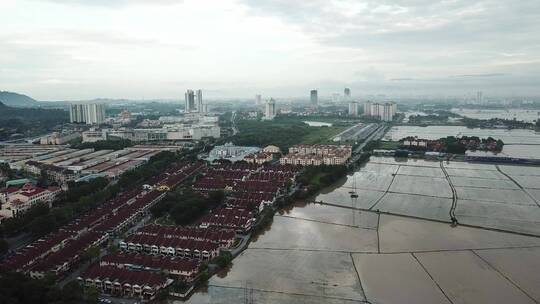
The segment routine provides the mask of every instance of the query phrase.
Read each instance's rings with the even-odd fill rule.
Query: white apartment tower
[[[105,105],[103,104],[88,104],[87,107],[86,114],[87,116],[86,120],[86,124],[100,124],[104,123],[105,119]]]
[[[266,101],[265,110],[265,114],[264,119],[267,120],[273,120],[276,115],[276,110],[275,101],[273,98],[269,98],[271,99]]]
[[[350,101],[352,102],[349,102],[349,110],[348,112],[350,116],[358,116],[358,103],[354,101]]]
[[[372,103],[371,101],[368,101],[364,102],[364,115],[367,116],[371,116],[371,107]]]
[[[74,104],[70,106],[70,122],[75,123],[97,124],[101,124],[105,122],[105,104]]]
[[[396,103],[392,102],[384,103],[385,104],[378,103],[374,103],[367,101],[369,102],[364,103],[364,115],[369,117],[376,118],[382,121],[392,121],[397,111],[397,107]]]
[[[73,123],[85,123],[86,119],[86,109],[85,105],[81,104],[73,104],[71,105],[70,106],[70,122]]]
[[[371,103],[370,110],[370,116],[373,117],[381,119],[380,118],[380,117],[382,110],[381,104],[377,103]]]

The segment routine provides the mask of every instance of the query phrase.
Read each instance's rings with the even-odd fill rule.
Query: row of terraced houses
[[[153,179],[142,189],[138,189],[125,192],[106,202],[94,210],[78,217],[64,227],[35,241],[6,258],[0,265],[0,269],[22,272],[36,278],[42,278],[47,274],[53,274],[58,278],[62,278],[79,265],[82,257],[90,247],[103,245],[113,236],[122,232],[148,214],[149,208],[162,199],[165,194],[163,187],[170,189],[185,181],[202,167],[203,163],[183,163],[172,167],[159,176]],[[101,263],[93,266],[81,275],[79,279],[85,286],[94,285],[103,293],[119,295],[117,286],[122,286],[120,295],[137,297],[143,299],[152,299],[160,289],[171,283],[171,279],[154,271],[149,271],[145,265],[138,267],[122,267],[121,262],[116,262],[122,257],[108,256],[103,259]],[[153,263],[153,269],[158,266],[168,273],[181,277],[189,278],[193,276],[195,262],[179,259],[165,263]],[[123,265],[131,264],[127,258],[132,258],[137,261],[148,261],[135,257],[127,256]],[[102,264],[107,260],[110,264]]]

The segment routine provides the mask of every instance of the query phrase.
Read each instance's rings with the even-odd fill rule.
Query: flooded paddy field
[[[475,226],[536,235],[540,237],[540,190],[540,167],[468,163],[464,162],[446,162],[419,160],[409,160],[380,157],[372,157],[370,161],[356,172],[348,176],[334,188],[315,197],[315,201],[365,210],[378,211],[392,214],[412,216],[427,219],[450,222],[450,213],[452,206],[460,223]],[[349,192],[355,190],[359,196],[356,200],[351,199]],[[448,174],[446,178],[444,172]]]
[[[359,275],[362,282],[366,296],[373,303],[438,303],[445,304],[449,303],[444,294],[438,288],[435,283],[423,269],[412,254],[408,253],[401,254],[354,254],[355,264],[359,269]]]
[[[510,281],[504,277],[496,270],[491,267],[472,251],[440,252],[421,253],[415,254],[419,262],[425,267],[427,271],[445,292],[448,298],[454,303],[536,303],[526,293],[519,289]]]
[[[492,137],[496,139],[501,139],[505,144],[501,153],[510,157],[521,158],[536,159],[540,158],[540,133],[533,130],[523,129],[514,129],[510,130],[504,129],[474,129],[463,126],[430,126],[426,127],[414,126],[397,126],[391,128],[389,132],[385,135],[384,140],[388,140],[397,141],[408,136],[415,136],[426,139],[438,139],[443,137],[452,136],[460,137],[463,136],[476,136],[483,138]]]
[[[367,247],[369,252],[339,252],[323,249],[303,249],[287,240],[291,229],[297,230],[300,235],[318,232],[325,236],[328,246],[335,245],[335,241],[328,238],[330,227],[305,225],[287,226],[289,231],[279,230],[280,221],[274,221],[271,227],[234,260],[232,266],[212,277],[206,287],[196,292],[186,303],[244,303],[247,298],[250,303],[461,303],[532,303],[540,297],[537,289],[540,279],[540,238],[460,226],[452,228],[449,224],[404,217],[373,213],[363,218],[375,228],[356,230],[359,235],[374,230],[378,233],[378,243]],[[321,218],[323,213],[314,210],[321,205],[313,205],[294,207],[308,211],[289,212],[290,215]],[[281,249],[257,248],[266,237],[276,242],[278,230],[283,241]],[[345,212],[328,210],[329,208],[346,209],[332,206],[325,209],[331,215]],[[345,234],[341,237],[347,239],[352,236]],[[268,233],[277,228],[273,236]],[[352,237],[351,243],[357,241]],[[377,221],[370,217],[378,217]]]
[[[276,215],[273,220],[272,229],[256,237],[250,244],[250,248],[269,249],[321,250],[340,252],[377,252],[377,234],[376,230],[372,229],[359,228],[337,224],[324,223],[306,219],[293,218]],[[283,235],[287,235],[287,238],[283,239]]]
[[[415,126],[394,126],[387,132],[383,139],[396,141],[408,136],[417,136],[418,138],[433,139],[437,139],[449,136],[477,136],[481,138],[490,136],[499,139],[503,140],[505,144],[540,144],[540,137],[538,133],[533,130],[523,129],[514,129],[510,130],[504,129],[491,129],[469,128],[462,126],[429,126],[425,127]]]
[[[364,296],[356,274],[350,254],[319,251],[277,250],[267,250],[247,249],[235,261],[233,266],[224,278],[215,277],[209,282],[210,286],[241,288],[247,284],[249,288],[266,291],[280,292],[290,294],[309,295],[327,298],[354,300],[365,300]],[[252,271],[255,264],[259,271]]]
[[[187,303],[387,303],[537,303],[540,299],[540,210],[538,203],[540,190],[535,181],[540,175],[540,167],[443,162],[419,160],[399,160],[391,158],[373,157],[366,165],[339,181],[332,187],[323,190],[311,200],[300,202],[277,212],[270,227],[253,238],[247,249],[234,260],[231,267],[213,276],[206,287],[196,292]],[[454,227],[449,223],[452,208],[460,224]],[[358,198],[350,198],[350,191],[356,191]]]
[[[498,118],[511,120],[515,119],[519,121],[523,121],[532,123],[533,122],[540,118],[540,112],[536,110],[516,109],[465,109],[453,108],[451,111],[459,115],[471,118],[478,119],[485,119]]]
[[[333,206],[323,204],[311,203],[302,203],[298,202],[294,207],[279,211],[277,214],[281,216],[310,220],[326,223],[350,226],[359,228],[372,229],[377,229],[378,216],[376,213],[346,208],[337,208]]]

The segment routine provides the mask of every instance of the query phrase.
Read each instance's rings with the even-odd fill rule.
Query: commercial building
[[[258,153],[261,149],[257,147],[237,146],[231,143],[227,143],[223,145],[216,146],[211,150],[209,154],[208,161],[212,161],[218,159],[227,159],[234,162],[235,161],[243,160],[245,156],[256,153]]]
[[[202,90],[198,89],[195,93],[192,89],[188,89],[185,94],[185,108],[184,112],[187,113],[196,112],[203,113],[203,114],[208,112],[208,109],[207,104],[203,103]]]
[[[41,137],[40,140],[40,144],[43,145],[61,145],[66,144],[71,141],[76,139],[81,138],[81,133],[77,132],[69,132],[63,133],[57,132],[53,132],[53,133]]]
[[[392,102],[384,103],[385,104],[379,103],[375,103],[368,101],[364,103],[364,114],[365,116],[378,119],[382,121],[392,121],[397,111],[397,107],[396,103]]]
[[[8,187],[0,192],[0,217],[5,218],[9,218],[18,216],[24,213],[34,205],[38,203],[45,203],[49,205],[56,199],[57,195],[61,192],[61,188],[55,187],[43,188],[34,186],[30,182],[20,188],[12,187]]]
[[[197,104],[197,109],[199,113],[204,113],[203,110],[203,105],[202,90],[198,89],[196,92]]]
[[[275,154],[279,154],[281,153],[281,149],[278,147],[274,145],[269,145],[265,147],[264,147],[262,151],[268,153]]]
[[[316,90],[311,90],[310,93],[310,99],[311,105],[316,106],[318,106],[318,91]]]
[[[273,98],[269,98],[271,99],[266,101],[265,110],[265,114],[264,119],[266,120],[270,120],[274,119],[276,115],[276,110],[275,101]]]
[[[221,135],[221,130],[219,126],[213,124],[187,125],[179,124],[177,125],[170,125],[159,128],[154,128],[134,129],[130,128],[112,129],[90,130],[82,133],[83,142],[94,142],[102,140],[125,139],[136,142],[161,141],[173,141],[198,140],[209,137],[214,138],[219,138]]]
[[[262,96],[260,94],[256,94],[258,95],[255,95],[255,105],[260,105],[262,101]]]
[[[349,145],[306,145],[302,144],[300,145],[296,145],[289,148],[289,153],[280,159],[280,163],[283,165],[312,165],[316,166],[323,165],[343,165],[352,156],[352,147]]]
[[[73,123],[97,124],[101,124],[105,122],[105,104],[71,104],[70,107],[70,122]]]
[[[184,112],[187,113],[191,112],[195,110],[195,98],[194,91],[190,89],[188,89],[185,94],[185,108]]]
[[[349,103],[349,108],[348,112],[350,116],[358,116],[358,103],[354,101],[350,102]]]

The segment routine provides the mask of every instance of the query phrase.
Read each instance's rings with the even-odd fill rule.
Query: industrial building
[[[81,138],[81,133],[77,132],[53,132],[53,133],[41,137],[40,140],[40,144],[43,145],[63,145],[68,143],[73,140]]]

